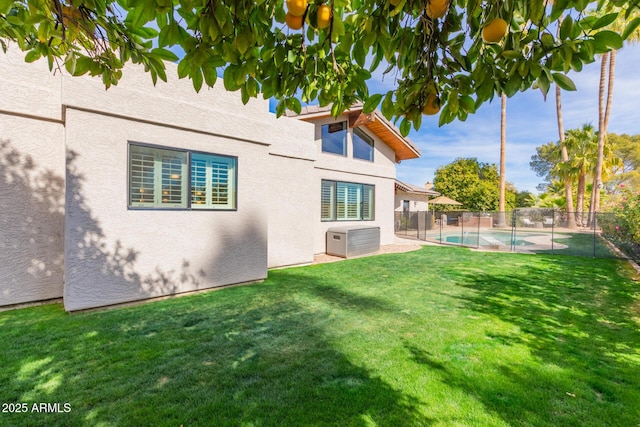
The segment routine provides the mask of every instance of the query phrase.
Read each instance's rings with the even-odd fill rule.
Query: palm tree
[[[501,97],[501,133],[500,156],[500,168],[499,175],[500,173],[499,189],[498,226],[502,227],[506,226],[506,213],[505,215],[506,207],[506,107],[507,99],[506,94],[503,93]]]
[[[587,173],[593,172],[593,160],[598,148],[598,136],[591,124],[586,124],[580,129],[572,129],[566,132],[565,139],[565,144],[567,149],[572,155],[569,163],[560,163],[559,175],[577,177],[578,182],[576,206],[576,220],[578,225],[583,225],[584,203]]]
[[[561,96],[561,88],[556,84],[555,87],[556,110],[559,138],[559,142],[561,149],[562,162],[568,163],[569,159],[567,149],[565,143],[565,135],[563,123]],[[563,179],[566,204],[567,220],[567,228],[576,228],[575,212],[573,200],[573,190],[572,181],[570,175],[567,173]],[[564,17],[562,14],[558,21],[557,31],[559,36],[560,28]]]
[[[567,149],[565,142],[565,136],[563,124],[563,120],[561,102],[561,88],[556,85],[556,108],[559,138],[559,143],[561,150],[561,159],[563,163],[568,163],[569,159]],[[567,219],[567,228],[576,228],[575,212],[573,200],[573,193],[572,182],[570,174],[566,174],[563,178],[566,203]]]
[[[597,213],[600,206],[600,191],[603,186],[602,175],[604,156],[604,147],[606,143],[606,134],[611,110],[615,73],[616,51],[615,49],[608,53],[604,53],[601,58],[601,62],[599,86],[599,106],[598,135],[599,133],[597,158],[593,180],[593,184],[591,197],[590,212]],[[623,14],[618,8],[620,18],[613,22],[610,27],[613,31],[622,33],[627,24],[640,15],[637,11],[626,18],[622,18]],[[637,43],[640,39],[640,29],[636,29],[626,39],[626,43]],[[609,13],[615,9],[607,8],[604,12]],[[589,219],[589,226],[592,219],[590,214]],[[605,85],[606,87],[606,105],[605,102]],[[607,76],[607,62],[608,64],[608,79]],[[604,84],[607,79],[607,85]]]

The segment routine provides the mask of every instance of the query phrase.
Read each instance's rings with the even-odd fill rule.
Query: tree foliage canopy
[[[509,95],[536,86],[546,94],[552,82],[567,90],[575,89],[566,73],[594,60],[594,54],[622,47],[623,36],[631,34],[640,25],[640,19],[631,20],[622,34],[606,29],[620,14],[631,16],[635,3],[630,0],[598,0],[598,6],[613,4],[619,8],[598,18],[587,13],[590,0],[488,0],[449,0],[442,18],[429,18],[426,0],[326,0],[331,9],[330,22],[326,29],[318,29],[318,11],[325,0],[312,0],[304,13],[305,24],[300,31],[291,30],[284,24],[287,9],[283,0],[0,0],[0,43],[15,42],[26,54],[27,62],[46,57],[51,67],[62,66],[71,74],[101,76],[106,86],[117,84],[126,61],[143,64],[153,80],[166,80],[165,60],[178,62],[178,77],[191,79],[196,90],[214,85],[221,74],[227,90],[240,90],[243,102],[259,95],[278,98],[277,114],[282,114],[285,109],[300,111],[300,101],[332,104],[334,116],[358,100],[365,101],[365,113],[379,107],[387,118],[401,118],[400,129],[406,136],[412,126],[420,127],[423,109],[430,94],[438,95],[440,102],[440,125],[465,118],[497,93]],[[394,89],[385,93],[370,93],[367,83],[378,66],[398,82]],[[508,33],[497,43],[483,42],[482,27],[498,16],[508,22]],[[174,53],[175,49],[185,51],[180,59]],[[562,15],[564,19],[558,30],[557,23]]]
[[[480,162],[475,158],[458,158],[453,162],[437,169],[434,175],[434,190],[463,204],[464,208],[478,211],[497,210],[499,198],[499,173],[496,165]],[[508,210],[515,207],[516,190],[512,185],[508,185],[506,203]]]

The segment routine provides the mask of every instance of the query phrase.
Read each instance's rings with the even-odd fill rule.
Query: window
[[[237,159],[233,157],[129,144],[129,208],[163,208],[232,210],[236,208],[236,197]]]
[[[354,158],[356,158],[373,162],[374,158],[374,142],[372,138],[368,135],[362,131],[358,129],[354,129],[353,134],[353,154]]]
[[[346,146],[347,124],[346,122],[338,122],[321,126],[322,142],[322,151],[325,152],[346,156]]]
[[[322,180],[321,199],[321,219],[324,221],[336,221],[348,220],[357,221],[374,219],[374,195],[375,187],[372,185]]]
[[[235,209],[235,158],[201,154],[193,154],[191,160],[191,207],[194,209]]]

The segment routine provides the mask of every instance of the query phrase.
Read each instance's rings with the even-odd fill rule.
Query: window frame
[[[139,142],[135,141],[128,141],[127,146],[127,170],[126,189],[127,198],[126,202],[127,206],[127,210],[144,211],[211,211],[222,212],[237,211],[239,203],[238,196],[238,178],[239,160],[237,156],[214,153],[197,150],[193,150]],[[164,206],[135,206],[131,205],[131,153],[131,147],[133,146],[144,148],[178,152],[186,154],[186,176],[185,195],[186,201],[185,206],[176,207]],[[216,208],[214,207],[192,207],[192,154],[204,156],[219,157],[232,160],[234,163],[232,182],[233,189],[230,192],[233,202],[233,207]]]
[[[353,128],[352,136],[353,154],[353,158],[356,159],[369,162],[374,164],[375,158],[375,142],[373,138],[365,132],[357,128]],[[369,145],[371,149],[370,158],[365,158],[356,156],[356,146],[355,137],[359,138]]]
[[[349,127],[347,121],[333,121],[335,122],[325,123],[320,125],[321,152],[326,154],[338,156],[343,157],[348,157],[348,133]],[[337,153],[330,151],[325,151],[324,146],[323,130],[325,126],[328,127],[332,125],[336,125],[337,124],[342,124],[343,126],[344,137],[343,146],[343,153]]]
[[[373,184],[369,184],[345,181],[340,181],[328,179],[321,179],[321,222],[346,222],[350,221],[354,222],[369,221],[375,221],[376,202],[375,197],[375,190],[376,186]],[[338,217],[338,184],[349,185],[355,185],[360,186],[361,191],[360,192],[359,213],[360,219],[342,218]],[[331,210],[331,219],[322,217],[322,205],[323,187],[326,183],[331,184],[333,189],[330,192],[333,198],[329,203]],[[371,193],[370,210],[371,214],[370,218],[364,218],[364,213],[368,210],[364,208],[365,195],[365,191],[370,191]],[[346,205],[343,211],[347,212],[348,210]]]

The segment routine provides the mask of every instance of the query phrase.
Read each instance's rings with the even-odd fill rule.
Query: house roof
[[[423,195],[439,196],[441,194],[436,191],[406,183],[396,179],[395,182],[395,188],[408,193]]]
[[[377,110],[369,114],[362,114],[363,103],[356,103],[344,113],[349,115],[349,126],[352,127],[364,126],[395,151],[396,162],[420,157],[421,153],[415,144],[407,138],[403,137],[397,127],[387,119]],[[316,105],[304,106],[300,114],[287,110],[284,114],[289,117],[296,117],[301,120],[308,121],[331,116],[331,105],[321,107]]]

